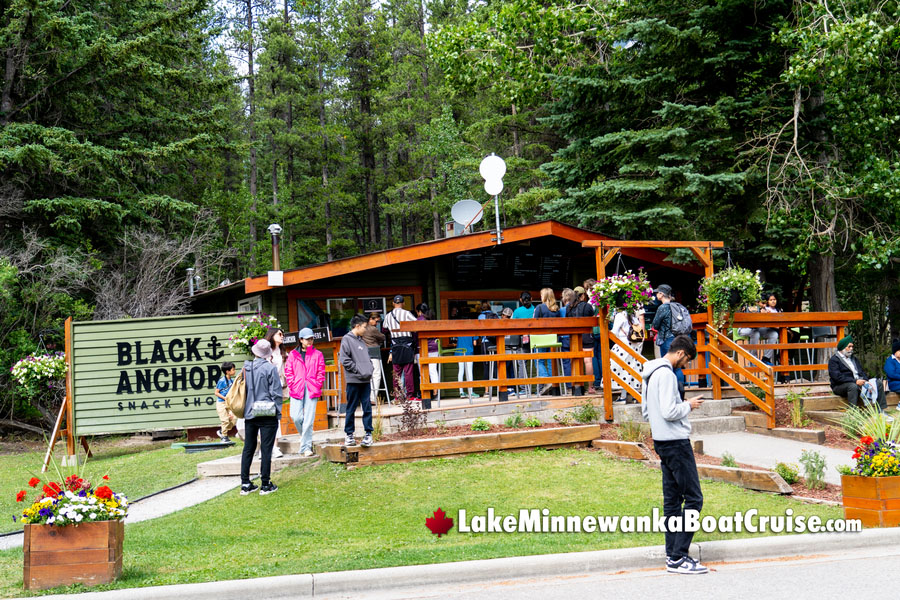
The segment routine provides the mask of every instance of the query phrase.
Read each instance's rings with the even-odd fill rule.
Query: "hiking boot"
[[[277,485],[270,481],[270,482],[262,485],[259,492],[260,495],[265,495],[270,494],[276,492],[278,488]]]
[[[252,482],[248,484],[241,484],[240,495],[243,496],[247,495],[255,491],[260,488]]]
[[[708,568],[689,556],[686,556],[676,561],[674,561],[667,559],[666,565],[668,573],[687,574],[703,574],[708,573]]]
[[[373,445],[374,441],[372,436],[370,433],[366,433],[364,437],[361,442],[361,446],[364,447],[369,447]]]
[[[351,433],[351,435],[347,435],[345,438],[345,446],[355,446],[356,442],[354,437]]]

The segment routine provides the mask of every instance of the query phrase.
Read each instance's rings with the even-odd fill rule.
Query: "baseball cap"
[[[576,286],[573,290],[576,295],[581,295],[585,293],[585,289],[581,286]]]
[[[661,293],[667,296],[672,296],[673,291],[671,287],[666,284],[662,284],[655,289],[653,293]]]
[[[399,295],[395,295],[393,299],[393,303],[398,304],[402,304],[404,301],[404,297],[405,296],[397,294]]]
[[[300,339],[304,339],[313,338],[314,336],[312,329],[308,328],[304,328],[299,331],[298,336]]]

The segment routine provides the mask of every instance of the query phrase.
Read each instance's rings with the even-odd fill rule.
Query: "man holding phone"
[[[685,510],[701,511],[703,500],[695,459],[689,437],[692,428],[687,416],[702,405],[703,401],[698,395],[682,401],[675,372],[683,368],[697,356],[696,346],[688,336],[681,335],[674,338],[668,346],[667,352],[663,357],[646,363],[642,375],[642,415],[650,423],[654,449],[661,459],[664,516],[669,517],[681,517],[683,526]],[[707,568],[688,555],[694,532],[678,531],[666,531],[665,538],[667,572],[683,574],[701,574],[709,572]]]

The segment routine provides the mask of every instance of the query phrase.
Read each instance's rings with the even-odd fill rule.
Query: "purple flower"
[[[43,508],[39,510],[39,515],[44,516],[42,517],[49,518],[53,514],[52,510],[49,508]]]

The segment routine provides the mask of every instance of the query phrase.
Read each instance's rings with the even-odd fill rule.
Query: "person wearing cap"
[[[290,352],[285,364],[285,373],[290,399],[290,415],[300,436],[300,453],[307,458],[313,455],[312,446],[313,426],[318,402],[321,398],[325,377],[325,362],[323,354],[314,347],[314,334],[310,328],[302,328],[298,335],[301,345]]]
[[[247,495],[258,489],[261,496],[277,491],[277,486],[270,480],[272,451],[280,419],[283,400],[281,379],[278,369],[270,360],[273,351],[271,343],[265,339],[261,339],[250,349],[256,358],[252,361],[244,361],[244,372],[246,391],[246,397],[244,411],[245,440],[241,460],[241,484],[240,495]],[[250,469],[257,446],[257,435],[260,439],[260,472],[261,486],[258,487],[250,481]]]
[[[574,294],[574,301],[566,307],[565,317],[594,317],[594,308],[591,304],[587,302],[587,295],[584,287],[580,286],[576,286],[573,290]],[[589,350],[593,351],[594,341],[592,333],[586,333],[582,335],[582,346],[584,350]],[[591,377],[591,383],[594,379],[593,361],[592,358],[584,358],[585,371],[585,375]],[[586,394],[591,395],[597,394],[597,391],[590,382]]]
[[[373,366],[373,374],[370,386],[370,401],[373,406],[376,405],[378,394],[383,377],[382,372],[382,359],[381,350],[386,338],[378,326],[380,319],[379,313],[371,311],[368,315],[368,322],[365,330],[361,337],[365,343]],[[389,398],[388,390],[384,391]]]
[[[858,359],[854,354],[854,345],[852,336],[848,335],[837,342],[837,352],[829,359],[828,370],[831,389],[837,395],[845,398],[850,406],[856,406],[860,405],[861,392],[864,386],[871,384],[874,388],[875,401],[883,413],[886,408],[886,402],[883,382],[878,379],[870,379],[863,369]]]
[[[415,343],[412,332],[400,330],[400,323],[416,321],[416,317],[409,311],[403,308],[404,300],[403,295],[396,295],[392,300],[393,308],[385,317],[384,322],[385,329],[390,335],[391,353],[387,361],[392,364],[393,378],[397,383],[402,375],[407,399],[414,401],[421,401],[415,396],[414,365],[416,352]],[[430,408],[430,401],[423,404],[423,408]]]
[[[666,284],[662,284],[654,290],[655,296],[661,303],[656,312],[651,327],[657,331],[656,344],[659,348],[661,356],[665,356],[668,352],[669,346],[676,337],[672,327],[672,319],[671,304],[674,297],[672,287]],[[683,399],[684,398],[685,378],[682,369],[678,368],[674,370]]]
[[[891,355],[888,356],[885,362],[884,369],[887,379],[888,387],[891,392],[900,392],[900,339],[893,341],[891,349]]]
[[[365,432],[361,445],[367,447],[373,444],[372,406],[370,400],[370,384],[373,372],[373,368],[365,343],[361,337],[367,325],[367,319],[364,315],[358,314],[353,316],[350,322],[351,330],[342,337],[337,360],[344,369],[345,377],[347,383],[346,392],[346,409],[344,430],[346,435],[345,446],[356,446],[355,436],[355,415],[357,407],[361,405],[363,410],[363,424]]]

